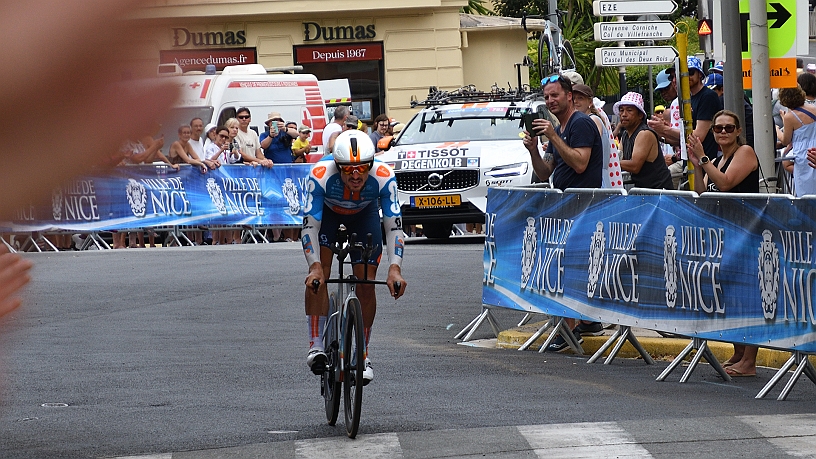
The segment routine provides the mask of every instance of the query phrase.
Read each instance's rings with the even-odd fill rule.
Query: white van
[[[322,157],[323,147],[322,133],[327,123],[325,105],[316,76],[309,74],[271,74],[260,64],[228,66],[219,74],[189,73],[183,74],[176,64],[161,64],[158,75],[174,79],[181,87],[180,99],[168,117],[162,123],[161,133],[165,137],[164,152],[178,137],[178,127],[189,123],[195,117],[203,118],[205,125],[209,123],[221,125],[228,119],[235,116],[238,108],[247,106],[252,116],[250,127],[260,134],[266,129],[265,122],[269,113],[278,111],[285,120],[311,127],[312,161]]]

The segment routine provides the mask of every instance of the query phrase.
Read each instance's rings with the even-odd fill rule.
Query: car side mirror
[[[379,140],[377,144],[377,148],[383,151],[388,151],[392,145],[392,142],[394,138],[393,136],[385,136],[380,139]]]

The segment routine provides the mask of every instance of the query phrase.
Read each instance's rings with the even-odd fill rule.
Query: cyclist
[[[391,294],[396,299],[404,293],[406,283],[401,274],[401,263],[404,244],[395,173],[387,164],[375,159],[375,148],[368,135],[356,129],[340,133],[335,142],[333,154],[322,159],[313,166],[309,174],[302,232],[302,246],[310,269],[306,279],[305,307],[308,320],[310,350],[307,357],[307,364],[313,373],[320,374],[325,370],[327,359],[321,338],[328,311],[328,296],[325,280],[330,276],[333,253],[330,248],[334,246],[338,227],[344,224],[349,234],[357,233],[359,242],[365,242],[369,232],[376,247],[368,260],[368,273],[364,272],[365,267],[359,250],[351,253],[354,275],[358,278],[374,279],[382,253],[383,237],[380,222],[380,208],[389,262],[387,284]],[[357,293],[362,309],[366,347],[363,378],[366,385],[373,379],[373,371],[367,350],[371,329],[376,313],[376,298],[373,284],[358,284]],[[312,286],[315,280],[320,282],[316,293]],[[399,292],[394,289],[398,281],[402,286]]]

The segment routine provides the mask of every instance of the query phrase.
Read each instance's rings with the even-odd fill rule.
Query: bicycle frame
[[[554,14],[551,14],[546,17],[539,15],[522,16],[522,26],[527,33],[528,31],[526,21],[528,19],[545,19],[545,29],[540,33],[538,48],[538,69],[540,78],[544,78],[552,74],[559,74],[565,71],[576,71],[574,52],[570,42],[564,38],[562,33],[563,17],[566,11],[556,9]],[[565,68],[564,61],[565,55],[569,60],[569,66]],[[550,19],[555,15],[555,23]],[[546,50],[546,58],[543,56]]]

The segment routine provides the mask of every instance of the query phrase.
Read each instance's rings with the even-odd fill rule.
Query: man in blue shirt
[[[266,158],[271,160],[275,164],[284,164],[293,162],[291,147],[292,140],[298,137],[297,129],[287,128],[285,123],[280,113],[273,112],[268,115],[268,118],[265,123],[269,129],[260,135],[260,145]]]

